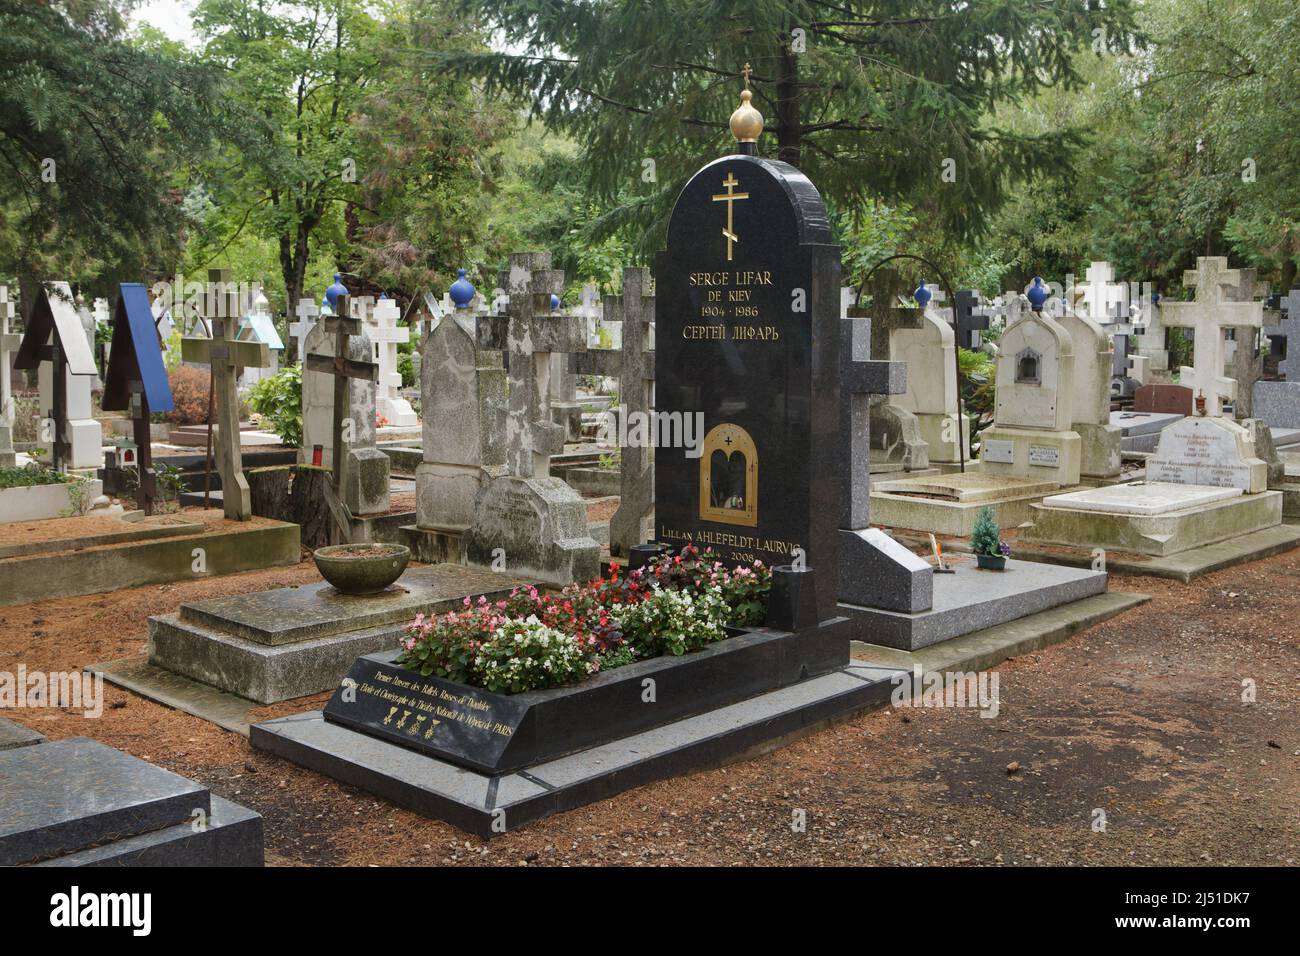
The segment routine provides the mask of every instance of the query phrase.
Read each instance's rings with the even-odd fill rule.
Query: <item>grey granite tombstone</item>
[[[840,516],[837,600],[848,604],[913,613],[932,607],[933,570],[883,532],[869,527],[869,466],[871,417],[868,405],[874,395],[902,394],[906,389],[906,364],[897,362],[872,361],[870,357],[871,319],[852,318],[841,321],[841,460],[838,465],[845,477],[845,493]]]
[[[421,347],[421,394],[423,462],[417,466],[417,527],[432,530],[463,531],[473,523],[475,501],[482,487],[505,473],[506,375],[500,352],[478,349],[478,317],[467,307],[433,318]]]
[[[1256,418],[1274,428],[1300,428],[1300,381],[1260,381],[1255,384],[1253,392],[1253,411]],[[1300,347],[1300,339],[1296,343]]]

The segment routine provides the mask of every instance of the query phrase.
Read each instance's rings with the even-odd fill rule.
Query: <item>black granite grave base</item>
[[[263,862],[263,822],[258,814],[211,794],[206,787],[88,738],[73,738],[52,743],[44,742],[0,752],[0,866],[42,865],[51,866],[174,865],[197,866],[260,866]]]
[[[794,633],[772,629],[730,630],[732,636],[687,655],[658,657],[597,674],[574,685],[505,696],[417,673],[391,663],[398,652],[380,652],[359,657],[323,711],[327,720],[481,772],[499,774],[621,738],[827,673],[849,663],[848,619],[840,618]]]
[[[249,738],[253,746],[386,799],[398,805],[487,838],[656,780],[706,769],[769,750],[830,721],[881,705],[890,698],[898,671],[851,662],[838,670],[744,700],[505,774],[487,775],[327,722],[319,710],[253,725]]]

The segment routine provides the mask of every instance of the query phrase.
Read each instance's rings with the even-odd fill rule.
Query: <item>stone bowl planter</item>
[[[312,553],[318,570],[324,579],[341,593],[352,595],[371,595],[384,591],[400,577],[410,561],[410,549],[404,546],[393,544],[346,544],[319,548]]]

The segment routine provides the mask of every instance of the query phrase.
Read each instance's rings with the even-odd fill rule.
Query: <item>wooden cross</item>
[[[332,455],[333,483],[336,494],[341,495],[343,467],[346,456],[343,438],[347,416],[350,410],[349,397],[349,379],[359,379],[375,384],[378,380],[378,367],[377,363],[355,360],[348,357],[350,336],[362,335],[361,319],[350,314],[349,296],[338,296],[335,308],[338,315],[326,315],[321,318],[325,331],[335,335],[333,356],[310,354],[305,356],[304,369],[334,375],[333,418],[333,450]]]
[[[270,365],[269,347],[263,342],[236,340],[236,333],[241,315],[240,298],[229,269],[211,269],[205,307],[212,331],[212,338],[186,337],[182,339],[182,357],[184,361],[210,365],[213,395],[217,409],[219,432],[216,462],[221,476],[224,512],[227,518],[243,521],[252,517],[249,485],[243,474],[238,411],[237,377],[241,368],[249,367],[264,368]]]

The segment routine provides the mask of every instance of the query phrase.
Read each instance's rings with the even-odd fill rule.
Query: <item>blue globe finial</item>
[[[476,290],[466,277],[466,272],[465,268],[459,268],[457,280],[450,286],[448,292],[456,308],[461,309],[468,308],[476,295]]]
[[[561,301],[559,296],[553,293],[550,298],[550,308],[553,312],[559,309]]]
[[[336,273],[334,277],[334,283],[326,289],[325,298],[332,311],[336,310],[336,304],[337,298],[341,295],[350,295],[349,290],[342,284],[342,273]]]
[[[922,278],[918,287],[913,294],[914,299],[923,311],[927,307],[932,297],[932,292],[927,288],[925,280]]]
[[[1041,276],[1036,276],[1030,289],[1026,292],[1026,296],[1034,312],[1041,312],[1044,304],[1050,295],[1050,291],[1043,283]]]

